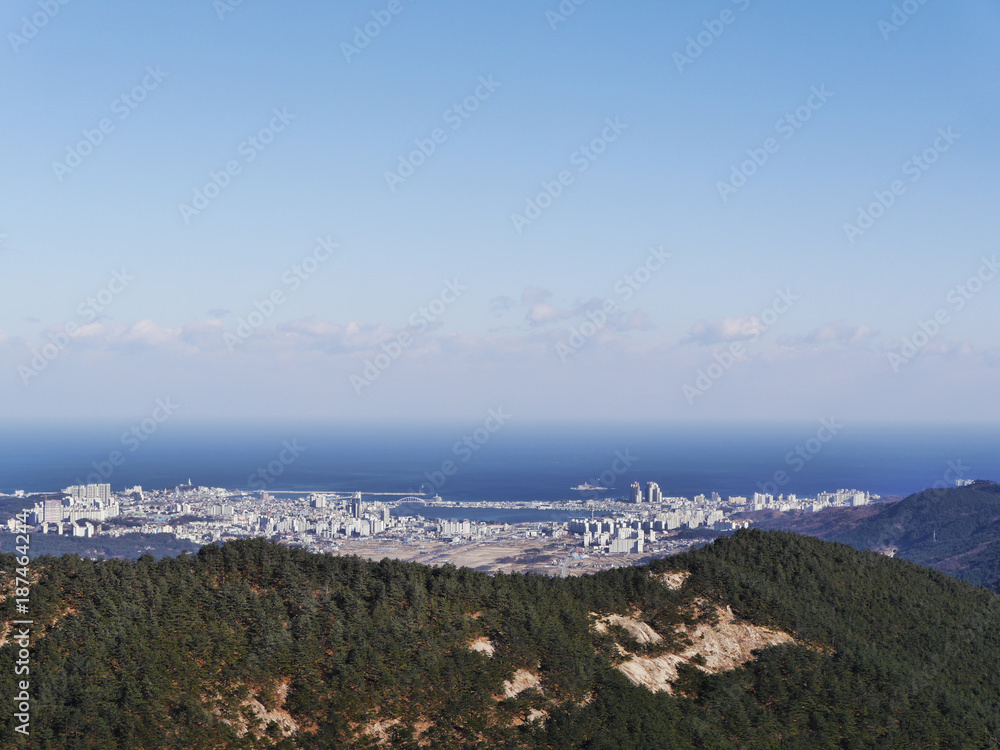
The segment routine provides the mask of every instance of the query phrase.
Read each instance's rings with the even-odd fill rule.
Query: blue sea
[[[108,481],[115,491],[138,484],[150,490],[188,482],[207,486],[278,491],[347,491],[439,494],[447,501],[550,501],[624,496],[631,482],[657,481],[665,496],[691,496],[715,491],[725,496],[767,491],[809,496],[821,491],[848,488],[901,496],[932,486],[953,486],[956,478],[1000,479],[1000,426],[894,426],[839,424],[824,431],[820,422],[775,425],[667,424],[661,426],[617,424],[573,425],[509,423],[494,434],[476,430],[482,423],[437,425],[281,424],[197,425],[167,422],[142,439],[122,439],[129,425],[4,425],[0,440],[0,491],[53,491],[82,482]],[[601,489],[585,491],[571,489],[586,482]]]

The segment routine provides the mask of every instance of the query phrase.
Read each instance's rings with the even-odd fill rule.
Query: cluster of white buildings
[[[331,540],[340,537],[367,537],[384,532],[393,522],[389,508],[380,503],[367,505],[361,501],[360,492],[348,498],[315,493],[303,498],[272,497],[267,493],[234,493],[218,488],[180,488],[185,497],[182,502],[173,504],[173,512],[182,516],[173,531],[177,536],[201,543],[227,538],[253,536],[280,537],[286,535],[311,539]]]
[[[422,518],[392,517],[390,503],[363,503],[361,493],[346,495],[315,493],[298,497],[272,496],[266,492],[244,492],[218,488],[194,486],[189,483],[164,490],[145,492],[139,486],[113,496],[109,485],[70,486],[60,494],[47,495],[32,508],[31,521],[43,532],[87,537],[102,533],[117,536],[137,531],[141,533],[171,533],[182,539],[203,543],[234,538],[262,536],[310,545],[328,546],[346,538],[373,537],[392,532],[395,537],[472,539],[490,535],[484,525],[465,521],[428,521]],[[144,522],[139,526],[99,525],[122,515]]]
[[[772,494],[760,493],[755,493],[751,502],[747,503],[745,498],[730,498],[730,504],[736,505],[735,501],[744,501],[743,504],[748,505],[747,510],[759,511],[767,509],[772,509],[784,512],[799,510],[810,512],[815,512],[831,506],[846,507],[856,507],[866,505],[875,500],[880,496],[856,490],[842,489],[835,492],[822,492],[817,494],[816,498],[798,498],[795,494],[779,495],[775,498]]]
[[[754,493],[752,500],[739,496],[730,496],[726,503],[717,492],[712,492],[710,498],[703,494],[696,495],[692,501],[695,506],[711,505],[716,507],[726,505],[737,507],[746,506],[753,510],[775,509],[783,511],[796,510],[812,511],[831,506],[864,506],[879,496],[856,490],[841,489],[834,492],[823,492],[818,494],[816,498],[799,498],[794,494],[776,496],[765,493]],[[627,502],[634,504],[660,505],[664,504],[678,506],[691,502],[681,497],[664,497],[657,482],[647,482],[644,489],[638,482],[632,482]]]
[[[96,501],[109,502],[111,498],[111,489],[110,484],[91,484],[87,485],[76,485],[68,487],[62,490],[63,494],[69,496],[71,502],[81,502],[83,503]]]
[[[119,516],[121,512],[120,502],[113,498],[108,484],[92,484],[67,487],[61,494],[44,496],[43,500],[35,503],[29,515],[29,522],[38,527],[43,534],[69,535],[79,537],[91,537],[100,532],[102,523]]]
[[[644,503],[651,504],[659,504],[663,502],[663,498],[662,493],[657,483],[653,482],[648,482],[644,490],[638,482],[633,482],[630,488],[629,502],[636,504],[640,504]]]
[[[657,542],[657,535],[666,533],[676,529],[694,529],[705,527],[716,530],[729,530],[750,525],[748,521],[727,521],[722,510],[710,510],[685,509],[665,513],[651,514],[644,518],[607,516],[599,518],[571,520],[566,527],[570,533],[581,537],[582,546],[586,548],[598,548],[609,554],[643,553],[644,544]]]
[[[651,530],[645,533],[638,522],[631,520],[602,518],[598,519],[574,519],[567,524],[570,533],[582,536],[582,547],[587,548],[595,548],[610,554],[642,553],[647,537],[650,542],[655,541],[655,531]]]
[[[375,537],[407,543],[440,540],[458,543],[496,538],[505,539],[576,536],[584,549],[611,554],[644,553],[654,543],[669,546],[676,535],[664,538],[669,531],[689,529],[730,530],[751,523],[738,515],[756,511],[817,511],[830,506],[860,506],[879,497],[852,489],[820,493],[814,498],[756,493],[751,497],[731,496],[725,500],[717,493],[689,498],[664,496],[656,482],[631,484],[628,507],[617,501],[602,501],[603,511],[612,515],[575,519],[567,523],[502,524],[391,515],[394,501],[363,503],[361,493],[283,493],[273,497],[267,492],[248,492],[190,485],[146,492],[139,486],[113,496],[109,484],[79,485],[45,496],[32,508],[32,522],[44,533],[88,537],[100,534],[118,536],[137,531],[148,534],[167,533],[201,544],[243,537],[266,537],[319,550],[335,550],[342,539]],[[476,507],[514,508],[518,503],[483,503],[467,504]],[[534,503],[538,510],[552,510],[552,503]],[[581,500],[566,505],[585,513]],[[129,525],[111,522],[122,515],[130,520]]]
[[[715,491],[708,495],[700,494],[691,499],[680,497],[664,497],[657,483],[648,481],[644,487],[635,481],[630,487],[628,503],[647,508],[637,512],[640,517],[616,515],[593,519],[577,519],[570,521],[567,528],[570,533],[581,537],[582,547],[599,548],[610,554],[633,552],[642,552],[642,542],[654,542],[656,534],[674,530],[706,528],[717,531],[725,531],[750,526],[750,520],[730,517],[735,514],[766,510],[815,512],[831,506],[861,506],[878,499],[877,495],[859,491],[842,489],[835,492],[821,492],[814,498],[800,498],[793,494],[775,496],[767,493],[755,493],[752,497],[732,496],[725,500]]]
[[[530,525],[490,524],[464,520],[432,520],[417,516],[395,516],[390,512],[394,502],[364,502],[360,492],[349,495],[314,493],[291,498],[289,492],[273,496],[266,492],[254,493],[183,485],[169,490],[148,492],[142,502],[129,499],[123,511],[131,518],[148,518],[149,522],[137,528],[112,528],[104,532],[117,535],[133,531],[148,533],[166,532],[200,544],[236,538],[265,537],[289,543],[297,543],[318,551],[336,549],[338,544],[347,539],[379,538],[409,543],[436,540],[460,542],[505,536],[524,538],[565,535],[564,524],[534,524]]]
[[[451,521],[447,520],[439,522],[438,527],[438,531],[441,536],[454,537],[463,537],[467,538],[473,536],[473,526],[471,522],[467,520],[459,521]]]

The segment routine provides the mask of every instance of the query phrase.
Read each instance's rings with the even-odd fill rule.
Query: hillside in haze
[[[1000,484],[980,480],[969,486],[951,489],[929,489],[892,503],[852,508],[829,508],[814,514],[751,514],[761,527],[785,530],[851,545],[856,548],[888,553],[941,571],[1000,593]]]
[[[695,748],[989,748],[1000,738],[1000,597],[929,569],[840,545],[783,533],[751,530],[675,558],[580,578],[480,574],[472,570],[316,555],[258,540],[211,546],[181,558],[91,561],[72,556],[34,560],[32,682],[35,706],[30,747],[47,749],[456,747]],[[0,669],[13,674],[16,646],[8,640],[15,607],[7,591]],[[9,712],[0,726],[3,747],[15,745]],[[2,556],[0,567],[12,574],[15,558]],[[2,698],[10,704],[12,685],[5,679]]]

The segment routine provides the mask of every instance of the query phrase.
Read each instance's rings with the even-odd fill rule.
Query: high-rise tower
[[[632,482],[630,489],[630,502],[634,504],[642,503],[643,499],[643,495],[641,487],[638,482]]]
[[[662,503],[662,493],[657,483],[653,482],[648,482],[646,486],[646,503]]]

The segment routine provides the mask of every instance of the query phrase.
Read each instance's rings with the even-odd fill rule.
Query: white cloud
[[[272,335],[296,347],[304,345],[331,353],[347,353],[371,349],[398,337],[403,330],[381,325],[363,324],[357,321],[340,324],[308,317],[278,324]]]
[[[563,310],[559,310],[550,304],[546,303],[537,303],[530,306],[525,319],[532,325],[543,325],[554,321],[571,317],[571,313]]]
[[[730,317],[713,322],[703,320],[696,323],[681,343],[693,343],[708,346],[735,341],[754,339],[759,337],[765,328],[757,316],[746,316],[742,317]]]
[[[550,301],[553,295],[550,290],[529,286],[524,289],[521,296],[521,303],[531,305],[537,303]]]
[[[796,347],[820,346],[834,344],[839,344],[853,346],[860,345],[870,340],[875,333],[868,325],[850,326],[841,321],[836,321],[817,328],[802,336],[787,335],[778,338],[778,344],[783,346]]]

